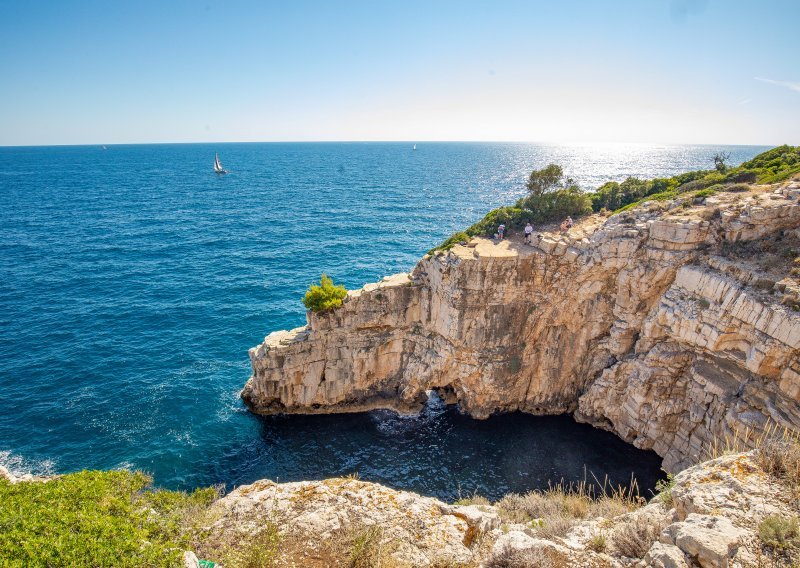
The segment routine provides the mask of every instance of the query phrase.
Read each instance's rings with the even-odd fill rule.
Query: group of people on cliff
[[[533,226],[529,219],[524,229],[524,244],[533,245]],[[561,224],[560,227],[560,232],[565,233],[574,226],[574,222],[570,216],[567,216]],[[501,223],[498,227],[497,233],[495,235],[495,239],[504,240],[507,235],[505,223]],[[541,238],[540,234],[536,238]]]

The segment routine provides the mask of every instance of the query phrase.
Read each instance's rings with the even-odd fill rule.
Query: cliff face
[[[776,255],[777,261],[765,267],[762,255],[746,243],[764,242],[781,252],[800,239],[799,184],[741,194],[719,194],[689,208],[657,202],[607,218],[593,217],[564,235],[543,233],[536,246],[480,239],[421,260],[412,273],[397,275],[350,293],[343,307],[325,315],[310,314],[307,327],[270,334],[261,345],[249,351],[254,372],[241,395],[250,409],[258,413],[350,411],[381,407],[413,412],[425,399],[427,390],[436,389],[478,419],[495,412],[518,410],[539,414],[574,412],[577,418],[610,430],[640,447],[653,449],[665,458],[665,467],[676,471],[697,458],[714,437],[730,436],[736,431],[759,434],[770,422],[800,430],[800,361],[800,315],[788,306],[796,304],[797,280],[785,277],[793,257]]]

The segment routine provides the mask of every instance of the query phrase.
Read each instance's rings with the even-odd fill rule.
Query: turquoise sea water
[[[185,488],[214,483],[239,484],[263,477],[291,480],[359,472],[363,478],[450,498],[460,492],[496,495],[547,485],[548,479],[580,479],[586,470],[624,483],[633,470],[647,487],[657,476],[658,458],[567,418],[536,418],[517,414],[476,422],[433,404],[418,418],[400,418],[386,412],[341,416],[257,418],[244,411],[237,394],[250,374],[247,350],[271,331],[304,324],[304,311],[299,300],[306,286],[324,270],[349,287],[357,287],[388,274],[408,270],[426,250],[493,208],[521,196],[526,172],[555,160],[585,188],[630,175],[649,177],[708,167],[718,146],[651,147],[641,146],[576,147],[472,143],[405,144],[399,143],[141,145],[98,147],[0,148],[0,403],[0,462],[17,470],[64,472],[84,468],[136,467],[151,472],[159,485]],[[756,147],[727,147],[735,164],[765,149]],[[231,174],[217,177],[211,169],[215,150]]]

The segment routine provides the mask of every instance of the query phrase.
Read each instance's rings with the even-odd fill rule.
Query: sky
[[[279,1],[77,1],[0,0],[0,145],[100,144],[166,142],[406,140],[527,141],[549,143],[619,143],[800,144],[800,0],[637,0],[483,1],[461,0]]]

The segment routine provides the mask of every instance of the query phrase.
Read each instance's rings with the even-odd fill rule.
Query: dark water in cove
[[[299,300],[306,286],[324,270],[351,288],[408,268],[430,247],[495,207],[522,195],[525,173],[555,160],[586,188],[631,175],[650,177],[710,166],[717,146],[566,147],[517,144],[417,144],[386,143],[306,144],[141,145],[98,147],[0,148],[0,419],[0,463],[17,470],[61,473],[82,468],[136,467],[151,472],[160,486],[185,488],[221,482],[233,485],[265,477],[287,481],[359,472],[361,477],[448,498],[476,491],[492,495],[546,486],[548,481],[583,479],[586,470],[624,484],[633,472],[647,488],[658,473],[658,458],[565,417],[539,418],[515,414],[477,422],[435,405],[417,418],[402,418],[383,412],[355,415],[257,418],[244,411],[237,394],[249,375],[247,350],[272,330],[302,325],[305,315]],[[726,147],[738,164],[764,148]],[[215,150],[232,173],[219,178],[211,169]]]

